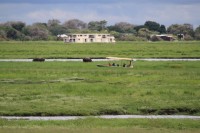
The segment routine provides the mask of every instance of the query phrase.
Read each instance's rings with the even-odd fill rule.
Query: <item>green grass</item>
[[[109,62],[94,62],[90,63],[74,62],[0,62],[0,115],[38,116],[65,115],[88,115],[115,114],[175,114],[200,115],[200,62],[154,62],[136,61],[133,69],[123,68],[100,68],[95,66],[98,64],[104,64]],[[163,57],[199,57],[200,47],[198,41],[188,42],[118,42],[115,44],[103,44],[99,43],[87,44],[64,44],[63,42],[49,41],[28,42],[12,41],[0,41],[0,59],[19,58],[33,58],[37,57],[50,58],[85,57],[106,57],[110,56],[138,58]],[[39,121],[17,120],[8,120],[0,119],[0,133],[9,133],[13,132],[18,133],[28,132],[32,133],[75,132],[110,132],[137,132],[142,133],[146,132],[159,133],[157,132],[167,133],[171,132],[176,133],[199,133],[200,125],[198,120],[150,119],[99,119],[87,118],[89,119],[64,121]],[[121,62],[115,62],[121,64]]]
[[[49,58],[64,58],[75,57],[79,58],[86,57],[106,57],[110,56],[123,57],[129,57],[133,58],[150,57],[199,57],[200,50],[199,41],[177,42],[118,42],[114,44],[106,43],[79,44],[67,44],[60,41],[22,41],[24,42],[18,41],[0,41],[0,59],[19,58],[34,58],[38,57]]]
[[[199,70],[200,62],[154,62],[136,61],[133,69],[125,68],[102,68],[96,67],[96,64],[102,64],[106,62],[94,62],[90,63],[76,62],[23,62],[0,62],[0,115],[19,115],[23,116],[30,115],[42,116],[61,115],[90,115],[113,114],[175,114],[200,115],[200,68]]]
[[[17,120],[8,120],[0,119],[0,132],[5,133],[9,133],[13,132],[17,133],[28,132],[35,133],[37,132],[42,133],[65,132],[93,132],[97,133],[102,132],[137,132],[141,133],[148,132],[157,133],[162,132],[167,133],[171,132],[180,133],[198,133],[200,130],[200,124],[198,120],[190,120],[184,119],[180,120],[164,119],[106,119],[99,119],[90,118],[86,119],[73,120],[65,121],[39,121]]]

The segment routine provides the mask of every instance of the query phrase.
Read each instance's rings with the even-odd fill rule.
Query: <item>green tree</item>
[[[160,24],[156,22],[152,21],[146,21],[144,25],[144,26],[150,30],[151,31],[158,31],[159,33],[160,29]]]
[[[50,27],[48,28],[50,33],[51,33],[51,35],[57,36],[59,34],[64,34],[69,33],[68,29],[65,27],[61,25],[56,25],[58,26]]]
[[[11,26],[18,31],[22,31],[22,29],[27,25],[23,22],[19,21],[15,22],[11,22]]]
[[[155,35],[160,33],[156,31],[151,31],[146,28],[141,28],[138,32],[138,36],[143,38],[147,38],[145,39],[150,40],[151,36],[151,35]]]
[[[181,25],[177,24],[173,24],[169,26],[167,30],[168,33],[176,35],[179,34],[183,34],[183,30]]]
[[[195,35],[194,35],[196,40],[200,40],[200,24],[195,30]]]
[[[150,39],[150,36],[152,32],[150,31],[148,30],[150,29],[145,28],[141,28],[138,32],[138,36],[141,37],[148,39]]]
[[[2,40],[6,40],[7,39],[6,34],[7,33],[3,30],[0,30],[0,42]]]
[[[60,25],[61,22],[57,19],[50,19],[52,20],[48,20],[47,26],[50,27],[54,27]]]
[[[6,37],[12,39],[17,39],[19,36],[18,32],[13,28],[12,29],[11,27],[7,29],[7,33]]]
[[[112,35],[117,39],[121,38],[120,37],[120,33],[115,31],[110,31],[111,36]]]
[[[101,20],[103,21],[92,21],[88,23],[88,28],[89,30],[98,31],[105,30],[106,29],[107,21],[105,20]]]
[[[30,36],[32,40],[47,40],[48,38],[48,31],[44,26],[39,24],[40,25],[36,24],[32,24],[34,25],[28,26],[26,27],[23,32],[24,32],[26,36]]]
[[[73,19],[66,21],[63,25],[68,29],[80,29],[78,30],[85,29],[87,26],[88,25],[84,22],[78,19]]]
[[[46,29],[47,31],[48,26],[47,28],[47,23],[43,23],[37,22],[35,23],[33,23],[32,26],[37,27],[41,29]]]
[[[51,34],[51,35],[56,36],[59,34],[64,34],[69,32],[66,27],[60,24],[61,22],[59,20],[55,19],[50,19],[52,20],[48,20],[47,26],[49,31]]]
[[[180,34],[184,34],[185,38],[185,40],[190,40],[194,37],[194,33],[193,26],[190,24],[182,24],[184,25],[176,24],[172,24],[172,25],[168,27],[167,32],[171,34],[177,35]]]
[[[165,34],[167,32],[166,29],[165,25],[161,25],[160,28],[159,32],[162,34]]]
[[[184,32],[183,33],[192,37],[194,37],[194,32],[193,25],[191,24],[183,24],[182,28],[183,26],[183,29]]]
[[[136,30],[134,29],[134,25],[126,22],[121,22],[117,23],[113,26],[106,27],[111,31],[115,31],[121,33],[136,33]]]
[[[147,27],[143,25],[138,25],[140,26],[135,26],[134,29],[138,32],[140,29],[145,28]]]

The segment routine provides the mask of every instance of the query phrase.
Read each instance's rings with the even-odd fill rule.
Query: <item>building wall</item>
[[[171,41],[175,40],[173,36],[171,35],[156,35],[156,37],[158,37],[164,40],[165,41]]]
[[[109,34],[72,34],[68,35],[69,36],[63,38],[64,42],[69,43],[86,43],[95,42],[99,42],[110,43],[115,42],[115,40],[114,36],[112,36]]]

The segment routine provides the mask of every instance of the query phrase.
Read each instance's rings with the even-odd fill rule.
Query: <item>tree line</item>
[[[31,24],[33,25],[28,25],[24,22],[18,21],[11,21],[3,23],[0,23],[0,40],[17,40],[26,41],[33,40],[31,41],[40,40],[57,40],[57,36],[58,34],[81,33],[108,33],[114,35],[117,40],[126,41],[142,41],[149,40],[151,36],[151,35],[164,34],[173,34],[176,38],[178,34],[183,34],[184,36],[184,40],[200,40],[200,25],[195,29],[194,29],[192,24],[173,24],[166,28],[166,26],[157,22],[151,21],[147,21],[142,25],[136,25],[126,22],[119,22],[113,25],[107,25],[107,21],[106,20],[96,21],[91,21],[88,23],[86,23],[78,19],[73,19],[66,21],[62,23],[57,19],[52,19],[45,23],[41,23],[39,22]]]

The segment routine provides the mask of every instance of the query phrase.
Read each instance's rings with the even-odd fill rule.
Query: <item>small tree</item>
[[[195,30],[195,38],[196,40],[200,40],[200,24]]]
[[[166,29],[165,25],[161,25],[160,28],[159,32],[162,34],[165,34],[166,33]]]

